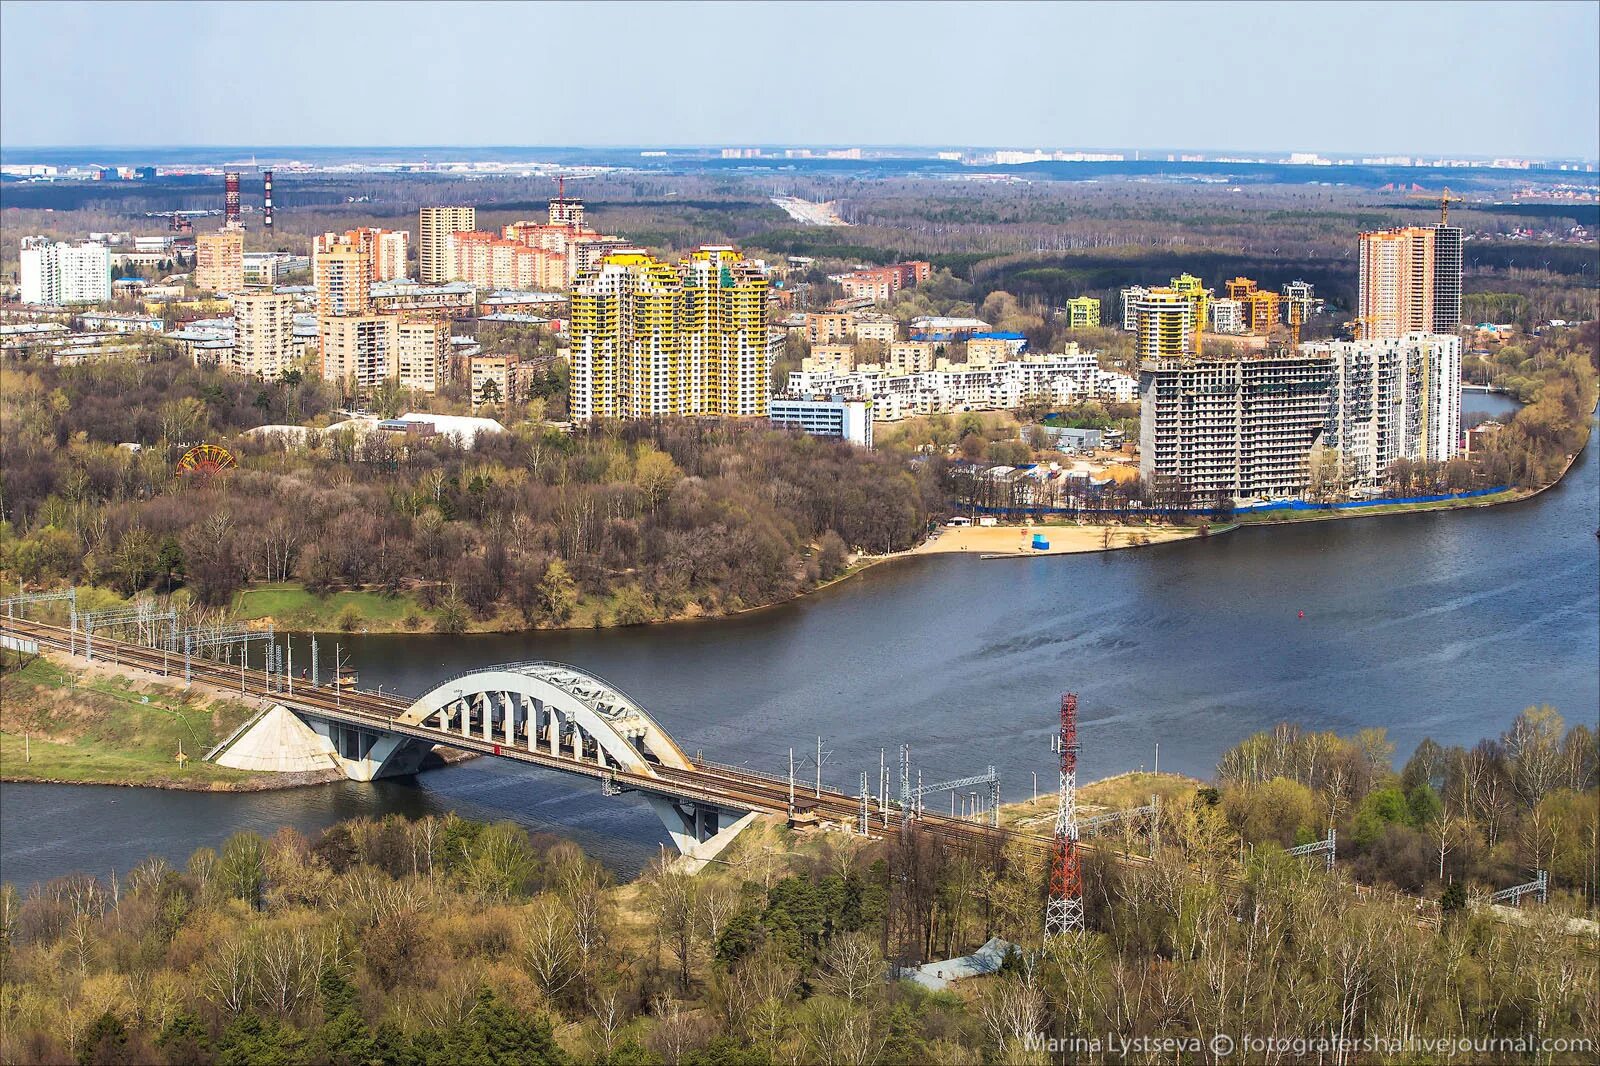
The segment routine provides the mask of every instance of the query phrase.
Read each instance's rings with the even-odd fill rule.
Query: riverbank
[[[210,792],[257,792],[289,789],[346,780],[343,771],[331,765],[325,770],[285,773],[238,770],[202,760],[204,755],[272,702],[264,699],[242,700],[225,689],[198,681],[187,684],[108,663],[53,652],[31,658],[25,665],[9,667],[0,678],[0,781],[98,785]],[[475,753],[436,748],[422,769],[427,770],[475,758]]]
[[[279,781],[201,761],[204,754],[258,711],[259,707],[199,685],[189,686],[63,656],[40,656],[0,676],[0,780],[135,786],[203,791],[247,791],[321,782],[338,776],[293,775],[304,780]]]
[[[1042,523],[1034,525],[943,527],[907,555],[976,553],[983,558],[1006,556],[1022,557],[1089,553],[1197,539],[1201,536],[1197,527],[1057,524]],[[1044,536],[1050,547],[1037,549],[1031,546],[1033,534]]]

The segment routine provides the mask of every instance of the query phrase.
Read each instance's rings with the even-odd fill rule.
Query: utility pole
[[[816,765],[815,788],[815,797],[820,799],[822,755],[822,738],[818,734],[816,745]]]
[[[318,644],[314,634],[311,638],[311,682],[313,689],[318,688]]]
[[[794,764],[794,751],[792,746],[789,750],[788,802],[788,814],[791,822],[795,812],[795,787]]]
[[[1154,748],[1154,774],[1158,776],[1159,774],[1159,740],[1156,740]]]

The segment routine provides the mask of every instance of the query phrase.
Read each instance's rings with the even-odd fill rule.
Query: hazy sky
[[[0,144],[472,145],[805,143],[1204,148],[1595,157],[1600,154],[1600,3],[1244,3],[1240,4],[688,3],[621,4],[45,3],[5,0],[0,6]]]

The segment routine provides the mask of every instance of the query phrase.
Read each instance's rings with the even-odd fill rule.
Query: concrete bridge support
[[[218,764],[238,769],[275,772],[304,772],[338,768],[351,780],[366,781],[415,773],[433,745],[395,734],[382,733],[293,711],[281,705],[274,705],[214,759]]]
[[[731,844],[735,837],[757,818],[757,812],[734,811],[689,800],[678,800],[652,795],[647,799],[680,852],[679,865],[688,873],[697,873]]]

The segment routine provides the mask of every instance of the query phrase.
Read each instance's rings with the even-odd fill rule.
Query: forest
[[[267,840],[248,831],[195,851],[181,869],[153,858],[116,880],[77,875],[0,896],[0,1060],[21,1063],[894,1063],[1201,1062],[1354,1063],[1434,1060],[1417,1041],[1476,1040],[1464,1061],[1589,1063],[1600,1017],[1600,960],[1593,917],[1600,810],[1594,733],[1538,706],[1520,713],[1503,735],[1463,749],[1423,741],[1397,774],[1383,729],[1342,737],[1285,724],[1227,751],[1211,784],[1170,778],[1156,829],[1095,838],[1084,862],[1085,931],[1041,943],[1047,854],[1016,833],[964,848],[914,822],[885,841],[759,823],[698,876],[658,861],[624,884],[570,842],[448,816],[340,822],[310,838],[286,827]],[[966,953],[995,935],[1014,945],[999,973],[937,992],[886,977],[887,968]],[[1535,868],[1549,871],[1550,902],[1497,910],[1486,905],[1487,891],[1528,880]],[[1338,863],[1287,856],[1284,846],[1320,837],[1337,829]],[[1218,1034],[1280,1038],[1280,1051],[1218,1050]],[[1122,1043],[1142,1040],[1195,1049],[1184,1056],[1137,1054]]]
[[[8,367],[3,398],[0,569],[29,584],[69,581],[105,586],[125,595],[183,587],[196,603],[219,608],[249,582],[301,582],[313,592],[356,585],[412,594],[447,632],[501,612],[516,612],[526,625],[561,625],[587,604],[594,624],[629,624],[690,613],[722,612],[779,601],[842,574],[854,552],[889,553],[915,544],[942,502],[930,465],[751,423],[691,420],[613,425],[566,434],[529,420],[466,449],[451,437],[393,443],[382,433],[360,440],[347,431],[312,432],[305,447],[241,434],[249,426],[332,418],[333,399],[319,383],[292,378],[260,382],[166,360],[60,368],[39,364]],[[203,441],[225,442],[239,459],[239,469],[214,478],[180,478],[174,464],[187,448]]]

